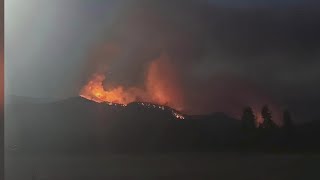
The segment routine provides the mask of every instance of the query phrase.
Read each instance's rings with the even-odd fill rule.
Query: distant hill
[[[206,138],[200,138],[205,134],[220,134],[224,137],[230,130],[239,128],[240,121],[228,117],[215,114],[196,118],[191,116],[183,115],[184,119],[176,118],[175,113],[180,113],[169,107],[154,104],[139,102],[135,103],[131,103],[126,106],[117,104],[101,103],[97,103],[80,97],[76,97],[50,103],[38,103],[39,101],[29,104],[24,101],[22,103],[16,102],[8,106],[8,128],[16,129],[17,134],[13,135],[19,143],[26,147],[35,146],[49,147],[53,149],[71,146],[81,146],[100,149],[108,147],[139,148],[145,149],[150,148],[185,148],[193,144],[195,145]]]
[[[201,115],[191,116],[182,114],[169,107],[142,102],[131,103],[126,106],[120,104],[106,103],[97,103],[80,97],[77,97],[48,103],[16,103],[7,105],[6,112],[6,139],[7,149],[13,146],[17,146],[19,151],[36,152],[41,151],[47,152],[62,151],[77,152],[118,151],[187,151],[210,150],[225,148],[236,150],[247,146],[248,141],[244,138],[250,139],[250,147],[258,148],[275,147],[284,145],[302,149],[306,147],[313,148],[319,144],[316,140],[319,134],[319,123],[310,125],[306,124],[295,128],[296,135],[288,137],[293,141],[287,141],[284,129],[278,129],[271,133],[264,130],[257,130],[257,134],[250,134],[250,137],[241,128],[241,121],[232,118],[223,113],[215,113],[207,115]],[[179,118],[182,115],[183,119]]]

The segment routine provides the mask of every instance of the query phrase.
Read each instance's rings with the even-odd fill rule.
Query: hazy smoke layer
[[[169,77],[164,69],[162,80],[179,91],[185,111],[191,113],[206,113],[214,111],[226,111],[232,114],[239,114],[239,110],[244,106],[251,105],[258,110],[264,104],[270,104],[276,112],[282,107],[286,107],[288,101],[307,95],[315,96],[320,87],[313,82],[319,82],[320,74],[316,67],[320,65],[317,60],[320,44],[320,39],[318,33],[320,29],[320,14],[315,11],[300,10],[246,9],[226,9],[216,8],[206,3],[197,1],[177,1],[170,3],[162,3],[162,1],[137,1],[116,18],[113,25],[106,32],[105,40],[98,49],[91,61],[95,61],[95,72],[99,69],[106,73],[105,89],[120,85],[125,87],[138,86],[142,88],[146,86],[145,81],[150,64],[164,53],[168,55],[167,69],[175,69],[174,77]],[[303,84],[304,88],[299,87]]]
[[[168,1],[156,0],[103,1],[96,0],[84,1],[73,0],[45,2],[32,0],[16,3],[17,0],[10,0],[6,5],[6,46],[5,50],[6,60],[6,92],[16,95],[36,97],[54,97],[65,98],[78,95],[80,89],[91,77],[93,73],[103,73],[106,77],[103,84],[106,90],[118,86],[124,87],[124,90],[133,87],[161,94],[164,99],[168,99],[177,106],[182,106],[187,113],[207,113],[217,111],[225,111],[231,114],[239,114],[243,106],[250,105],[259,111],[261,104],[271,104],[276,108],[289,107],[297,118],[312,120],[313,116],[318,118],[320,82],[319,60],[320,37],[320,14],[317,6],[295,8],[291,7],[247,8],[225,8],[215,6],[215,1],[183,0],[172,0]],[[150,73],[154,78],[147,77]],[[164,96],[163,91],[167,92]]]

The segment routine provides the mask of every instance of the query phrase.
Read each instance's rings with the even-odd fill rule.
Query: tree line
[[[248,107],[244,108],[243,113],[241,118],[242,122],[242,128],[247,130],[259,128],[272,129],[276,128],[280,128],[280,126],[276,124],[273,120],[272,113],[268,106],[266,105],[264,105],[261,110],[261,114],[263,121],[264,122],[258,122],[256,117],[251,107]],[[292,129],[293,125],[290,112],[288,110],[284,110],[283,113],[282,121],[283,123],[282,128],[288,129],[288,130]]]

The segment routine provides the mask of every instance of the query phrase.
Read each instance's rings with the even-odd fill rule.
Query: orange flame
[[[103,82],[107,77],[101,73],[96,73],[92,75],[90,80],[87,83],[80,91],[80,96],[93,101],[100,103],[102,102],[115,103],[126,105],[132,102],[141,101],[153,103],[161,105],[167,105],[180,111],[183,110],[182,101],[182,96],[177,85],[175,78],[175,72],[168,62],[169,57],[165,53],[158,58],[154,60],[150,65],[148,70],[146,74],[145,83],[145,87],[143,88],[134,87],[126,88],[120,85],[107,90],[104,89]],[[181,120],[183,116],[176,113],[174,115]]]
[[[143,93],[140,89],[136,88],[133,87],[126,90],[121,86],[116,87],[110,90],[105,90],[103,87],[103,82],[106,78],[105,75],[101,74],[94,74],[89,82],[82,88],[80,92],[80,96],[94,101],[99,103],[103,102],[107,102],[123,104],[126,105],[137,100],[139,95],[143,95]]]

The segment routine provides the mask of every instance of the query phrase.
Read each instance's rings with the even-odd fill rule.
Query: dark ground
[[[180,179],[249,180],[320,180],[319,123],[312,123],[301,125],[295,129],[294,134],[288,140],[281,129],[266,132],[259,129],[259,133],[247,137],[254,137],[253,142],[246,153],[247,141],[243,141],[240,121],[226,116],[220,113],[197,117],[198,119],[186,119],[182,121],[174,119],[170,107],[164,110],[142,106],[136,103],[127,106],[126,108],[95,103],[81,98],[73,98],[63,101],[39,104],[35,103],[28,104],[18,103],[7,108],[6,127],[6,147],[5,172],[6,180],[77,180],[152,179]],[[111,154],[105,152],[130,152],[130,154]],[[212,152],[198,153],[203,149],[210,149]],[[229,147],[227,152],[220,147]],[[181,150],[186,152],[176,152]]]
[[[140,154],[94,155],[88,155],[84,156],[80,155],[29,155],[7,154],[6,159],[6,180],[91,180],[101,180],[126,179],[130,180],[137,179],[212,179],[217,180],[222,179],[253,180],[276,180],[295,179],[316,180],[320,179],[319,164],[320,166],[320,155],[302,154],[269,154],[247,153],[217,153],[174,153]]]

